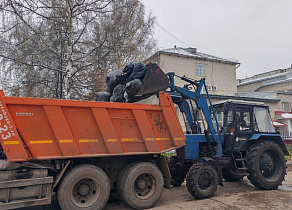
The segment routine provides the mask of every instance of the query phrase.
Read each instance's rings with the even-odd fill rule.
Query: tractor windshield
[[[255,128],[260,132],[276,133],[273,125],[271,119],[270,115],[267,109],[266,108],[256,107],[255,106],[254,111],[256,121],[255,124]]]

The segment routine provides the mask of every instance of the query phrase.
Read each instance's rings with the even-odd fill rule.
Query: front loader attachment
[[[149,63],[148,65],[147,63],[147,69],[143,78],[140,90],[138,92],[135,96],[136,97],[131,98],[131,102],[139,101],[158,93],[159,91],[167,89],[169,84],[169,80],[165,73],[163,72],[157,64],[153,63]]]

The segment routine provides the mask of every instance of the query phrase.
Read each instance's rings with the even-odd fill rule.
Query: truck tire
[[[129,164],[122,168],[119,172],[117,176],[116,183],[116,188],[118,193],[121,194],[120,191],[121,193],[121,183],[122,177],[125,172],[126,171],[133,165],[141,162],[133,162]]]
[[[160,170],[154,164],[147,162],[141,162],[132,165],[125,170],[121,177],[120,182],[119,193],[121,197],[124,201],[126,203],[130,206],[135,209],[141,209],[150,208],[154,206],[158,201],[163,193],[164,185],[164,181],[163,176]]]
[[[238,175],[234,174],[231,170],[227,169],[223,169],[222,171],[223,173],[223,177],[226,181],[231,182],[241,181],[242,180],[244,176],[242,175]]]
[[[185,176],[182,174],[180,166],[177,165],[179,161],[177,157],[170,157],[170,159],[168,163],[169,168],[171,176],[171,185],[173,185],[175,187],[181,186],[181,185],[184,181]]]
[[[98,167],[93,165],[86,164],[77,166],[68,171],[61,181],[57,194],[59,204],[62,210],[83,210],[102,209],[106,204],[109,197],[110,191],[110,183],[108,178],[104,171]]]
[[[260,189],[266,190],[270,190],[277,189],[284,179],[286,172],[286,161],[282,149],[278,145],[278,144],[272,141],[262,141],[255,144],[251,145],[247,151],[247,160],[249,172],[248,178],[252,184]]]
[[[207,198],[213,196],[213,195],[217,189],[218,183],[219,183],[217,170],[211,165],[203,163],[195,163],[189,170],[187,174],[186,181],[186,185],[189,192],[193,197],[200,199]]]

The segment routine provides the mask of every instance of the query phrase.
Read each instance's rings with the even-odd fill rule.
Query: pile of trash
[[[144,76],[147,69],[147,67],[142,63],[131,63],[122,69],[110,72],[107,75],[106,82],[107,92],[98,92],[96,96],[96,101],[100,101],[121,102],[130,102],[132,97],[133,99],[135,95],[137,95],[141,87],[142,81]]]

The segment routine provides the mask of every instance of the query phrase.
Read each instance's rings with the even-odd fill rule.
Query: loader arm
[[[223,140],[220,134],[220,127],[211,102],[210,97],[207,90],[204,78],[198,81],[194,81],[191,79],[185,77],[181,77],[174,74],[174,72],[167,73],[168,76],[170,81],[169,87],[171,91],[171,92],[175,92],[181,94],[182,98],[187,99],[194,100],[199,110],[202,110],[204,116],[208,126],[211,133],[212,138],[217,144],[217,152],[216,156],[221,157],[222,155],[222,142]],[[176,86],[174,81],[174,77],[177,77],[191,84],[192,85],[196,86],[196,90],[194,91],[189,90],[186,86],[182,88],[183,87],[178,87]],[[192,119],[191,112],[190,110],[184,110],[187,108],[184,104],[184,107],[180,107],[180,108],[185,114],[188,120]],[[216,135],[215,129],[213,125],[212,119],[212,115],[213,116],[215,120],[218,133]],[[207,142],[208,144],[211,142],[208,142],[209,135],[207,130],[203,130],[206,137]],[[202,95],[200,91],[204,88],[206,92],[206,96]],[[190,122],[190,126],[194,124],[193,120]],[[209,144],[209,152],[212,154],[211,149]],[[208,103],[209,102],[211,110],[210,112],[209,108]],[[183,102],[179,105],[182,106]]]

